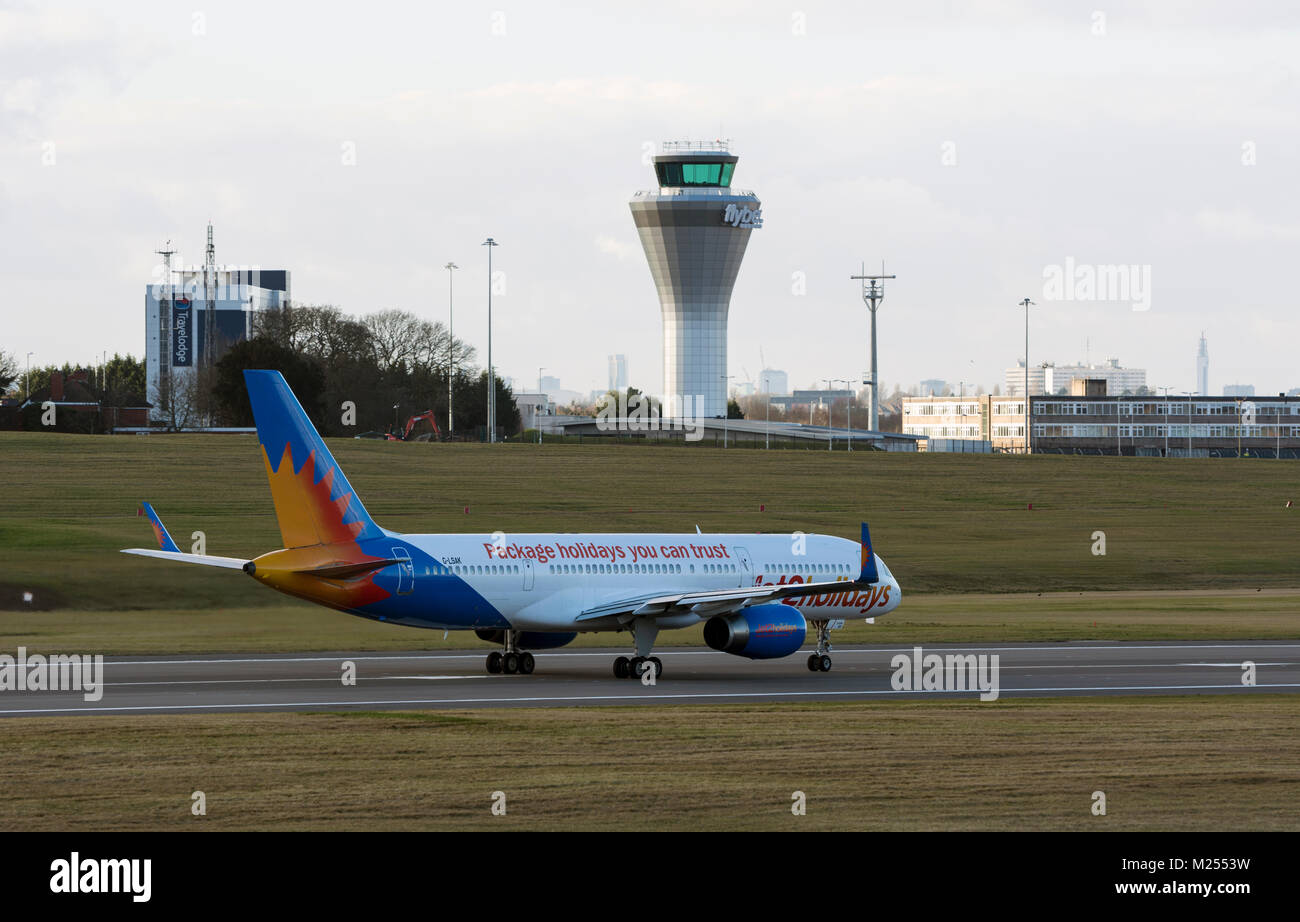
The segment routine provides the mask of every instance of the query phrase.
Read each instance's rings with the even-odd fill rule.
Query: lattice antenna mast
[[[204,269],[204,280],[206,307],[205,313],[203,363],[204,367],[211,368],[215,361],[215,297],[217,284],[213,227],[210,221],[207,227],[207,239]]]
[[[176,252],[172,247],[170,238],[162,248],[155,252],[163,257],[163,272],[159,295],[159,340],[158,353],[159,389],[164,391],[170,381],[172,356],[171,343],[171,328],[173,293],[171,258]]]
[[[864,262],[862,266],[862,274],[851,276],[852,280],[860,280],[862,284],[862,297],[871,314],[871,362],[869,378],[866,382],[871,390],[869,428],[873,431],[879,431],[879,398],[876,314],[884,296],[884,280],[897,278],[896,276],[884,274],[884,264],[882,260],[881,275],[866,275]]]

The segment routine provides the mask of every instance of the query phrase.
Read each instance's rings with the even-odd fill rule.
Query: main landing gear
[[[815,672],[829,672],[832,667],[832,661],[830,656],[831,646],[829,639],[829,621],[825,620],[809,622],[817,631],[817,651],[810,655],[807,661],[809,670]]]
[[[504,651],[492,651],[487,657],[486,663],[487,671],[491,674],[515,674],[528,675],[533,673],[535,666],[535,658],[529,651],[520,651],[517,646],[517,632],[510,630],[505,631]]]
[[[613,668],[614,675],[619,678],[640,678],[649,667],[655,669],[654,676],[656,680],[662,675],[663,668],[661,660],[657,657],[646,657],[636,656],[631,658],[624,656],[620,656],[614,661]]]
[[[662,675],[663,667],[661,660],[657,657],[650,656],[651,651],[659,629],[657,623],[648,618],[636,618],[631,623],[630,628],[634,638],[635,653],[633,657],[620,656],[613,662],[613,672],[615,677],[640,679],[653,667],[653,677],[655,681]]]

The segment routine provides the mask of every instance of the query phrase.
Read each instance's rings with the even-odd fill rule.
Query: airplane
[[[618,678],[640,678],[652,667],[657,681],[664,666],[652,653],[659,631],[703,624],[704,641],[713,649],[756,660],[791,656],[803,647],[811,626],[817,643],[806,664],[814,673],[831,670],[830,630],[850,618],[874,619],[899,607],[901,586],[872,547],[867,523],[862,524],[860,542],[820,534],[742,534],[696,533],[402,534],[380,527],[372,518],[279,371],[243,371],[284,547],[247,560],[181,552],[150,503],[141,504],[157,536],[160,549],[130,548],[123,553],[235,570],[283,593],[379,622],[439,630],[473,630],[479,639],[502,646],[486,656],[488,674],[531,674],[536,666],[532,651],[564,647],[581,632],[629,631],[634,655],[616,657],[612,669]]]

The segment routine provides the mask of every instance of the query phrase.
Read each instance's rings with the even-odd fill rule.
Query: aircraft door
[[[534,565],[532,560],[526,558],[522,560],[523,570],[523,587],[524,591],[531,591],[534,587]]]
[[[732,549],[738,560],[740,582],[739,585],[743,587],[754,583],[756,576],[753,569],[753,565],[748,550],[743,547],[737,546]]]
[[[392,558],[401,561],[397,564],[398,574],[398,581],[397,594],[402,595],[409,594],[413,591],[414,583],[414,569],[409,554],[404,548],[394,547],[392,551]]]

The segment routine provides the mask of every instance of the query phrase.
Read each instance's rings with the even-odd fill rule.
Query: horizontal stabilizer
[[[234,558],[137,548],[122,549],[122,553],[207,566],[234,569],[242,569],[248,561]]]
[[[339,579],[344,580],[358,577],[379,569],[398,564],[409,564],[410,560],[406,558],[374,560],[365,562],[305,569],[294,571],[302,574],[325,579]]]

